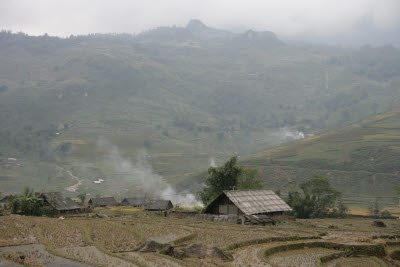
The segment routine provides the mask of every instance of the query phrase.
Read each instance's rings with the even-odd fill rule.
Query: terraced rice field
[[[138,211],[122,216],[115,210],[102,210],[102,212],[109,212],[110,218],[90,218],[83,214],[67,217],[63,220],[56,218],[17,216],[0,216],[0,266],[17,266],[28,263],[18,258],[22,255],[33,262],[46,266],[62,261],[78,266],[219,266],[318,266],[319,257],[340,252],[336,250],[317,247],[278,252],[265,257],[264,252],[273,247],[291,244],[324,241],[350,245],[374,245],[400,241],[400,220],[384,220],[387,228],[379,228],[372,226],[372,219],[330,219],[298,220],[294,222],[281,223],[275,226],[260,226],[236,225],[224,223],[164,217],[161,213]],[[224,261],[211,257],[201,258],[187,258],[179,259],[157,253],[143,253],[134,250],[142,243],[153,239],[159,243],[183,246],[190,244],[204,244],[208,246],[220,248],[234,256],[232,261]],[[384,258],[366,257],[335,259],[324,264],[328,266],[353,266],[357,260],[362,260],[364,266],[377,266],[391,264]],[[389,248],[397,249],[398,245],[393,245]]]
[[[293,266],[317,266],[316,263],[318,259],[322,256],[329,255],[338,252],[332,249],[316,248],[312,248],[308,249],[297,250],[282,252],[276,254],[268,258],[267,262],[271,263],[271,265],[276,266],[288,267]]]

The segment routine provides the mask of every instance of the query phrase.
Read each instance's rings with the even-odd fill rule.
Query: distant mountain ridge
[[[274,33],[267,31],[261,32],[257,32],[253,30],[249,30],[241,34],[235,34],[228,31],[211,28],[207,26],[199,20],[190,20],[186,27],[161,27],[138,34],[136,38],[141,41],[151,41],[166,42],[170,41],[185,42],[195,41],[208,43],[215,42],[218,44],[230,45],[239,44],[253,44],[276,45],[281,45],[284,43],[278,39]]]

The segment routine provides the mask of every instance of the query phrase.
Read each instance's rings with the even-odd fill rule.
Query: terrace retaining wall
[[[222,215],[206,214],[202,214],[194,212],[174,211],[167,211],[167,217],[182,218],[187,218],[197,220],[205,220],[217,222],[222,222],[236,224],[241,224],[245,221],[243,216],[231,215]]]

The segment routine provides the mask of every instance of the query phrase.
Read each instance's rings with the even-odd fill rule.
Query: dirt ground
[[[71,260],[61,257],[55,256],[46,251],[45,246],[40,244],[33,244],[29,245],[25,245],[6,247],[1,247],[0,258],[0,266],[20,266],[20,264],[30,265],[51,266],[62,266],[81,267],[90,266],[85,264]],[[21,260],[21,257],[24,257],[24,260],[18,263],[12,261],[16,256],[18,260]]]
[[[161,213],[140,211],[122,215],[110,211],[109,218],[90,218],[83,214],[72,216],[65,216],[64,220],[57,218],[19,216],[13,215],[0,217],[0,266],[18,266],[29,263],[36,263],[45,266],[63,265],[72,266],[213,266],[292,266],[302,262],[308,266],[318,266],[317,258],[334,252],[330,250],[317,248],[303,249],[296,251],[281,252],[264,258],[264,251],[275,246],[301,242],[324,241],[347,244],[384,244],[388,241],[392,242],[400,241],[400,220],[383,220],[388,227],[376,227],[372,225],[373,219],[324,219],[302,220],[280,223],[274,226],[253,226],[163,217]],[[145,253],[134,251],[140,244],[151,239],[160,243],[184,246],[188,244],[204,244],[211,247],[217,247],[233,255],[233,260],[227,261],[211,258],[189,258],[179,259],[153,252]],[[383,259],[376,259],[372,257],[357,258],[363,260],[366,267],[377,262],[392,266]],[[339,259],[331,262],[329,266],[353,266],[354,260]],[[393,250],[397,246],[392,246],[388,251]]]

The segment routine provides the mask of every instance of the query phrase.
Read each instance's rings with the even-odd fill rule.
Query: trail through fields
[[[68,170],[67,172],[71,177],[77,181],[77,183],[73,185],[66,188],[66,190],[72,192],[76,192],[76,191],[82,183],[82,180],[76,176],[72,174],[72,172]]]
[[[78,182],[73,185],[65,188],[66,191],[72,192],[76,192],[80,185],[81,187],[83,180],[76,176],[69,170],[64,170],[66,169],[57,165],[56,166],[56,167],[64,171],[66,171],[71,178],[77,181]]]

